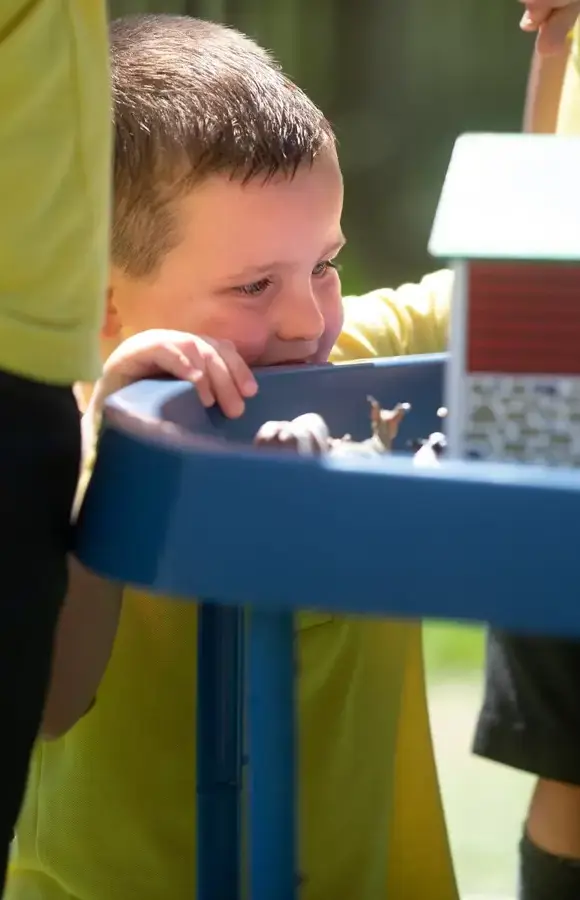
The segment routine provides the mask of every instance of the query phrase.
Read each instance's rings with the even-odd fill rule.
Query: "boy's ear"
[[[115,302],[115,294],[113,286],[109,286],[107,291],[105,315],[101,331],[101,335],[104,340],[117,339],[121,333],[121,320]]]

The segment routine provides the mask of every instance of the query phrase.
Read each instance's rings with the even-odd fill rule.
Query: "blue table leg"
[[[253,900],[296,900],[298,895],[296,797],[295,691],[294,618],[290,613],[265,611],[252,609],[248,616],[247,643],[247,732],[249,748],[249,897]]]
[[[230,607],[204,603],[199,606],[198,641],[197,783],[197,900],[241,900],[241,857],[244,675],[244,610],[240,607]]]

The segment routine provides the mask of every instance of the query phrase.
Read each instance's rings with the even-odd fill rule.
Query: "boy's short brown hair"
[[[267,51],[232,28],[188,17],[165,15],[141,15],[113,21],[110,32],[115,135],[114,179],[113,262],[134,276],[149,276],[167,251],[179,241],[172,204],[205,177],[221,172],[246,180],[262,174],[266,179],[279,171],[291,176],[302,161],[312,161],[323,147],[334,140],[332,129],[320,110],[282,72]]]

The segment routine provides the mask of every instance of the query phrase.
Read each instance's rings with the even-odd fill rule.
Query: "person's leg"
[[[66,591],[67,554],[70,546],[70,514],[80,467],[80,426],[78,410],[71,390],[43,385],[0,372],[0,648],[0,722],[3,762],[0,768],[0,887],[4,880],[9,846],[24,793],[31,750],[39,728],[50,669],[53,635],[61,603]]]
[[[539,779],[531,801],[526,829],[520,844],[519,900],[576,900],[580,897],[580,787]]]
[[[520,849],[519,900],[567,900],[580,898],[580,754],[577,749],[580,738],[580,702],[578,691],[580,680],[580,642],[559,639],[517,636],[493,630],[488,635],[485,695],[474,742],[474,752],[490,759],[540,776],[530,804]]]

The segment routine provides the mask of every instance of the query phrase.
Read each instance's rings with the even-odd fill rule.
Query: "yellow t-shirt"
[[[182,900],[195,896],[195,689],[196,607],[166,601],[127,589],[113,654],[94,707],[63,739],[37,746],[17,836],[6,899],[11,900]],[[300,864],[306,879],[302,900],[456,900],[457,896],[437,782],[426,705],[420,624],[306,613],[299,616]],[[345,300],[346,322],[332,359],[339,360],[442,350],[445,346],[451,274],[443,271],[393,293],[385,290]]]
[[[580,18],[576,23],[570,57],[567,68],[560,105],[557,128],[558,133],[570,135],[580,135]]]
[[[100,0],[0,0],[0,368],[32,379],[58,384],[97,378],[100,372],[98,333],[103,313],[108,261],[111,135],[106,4]]]

